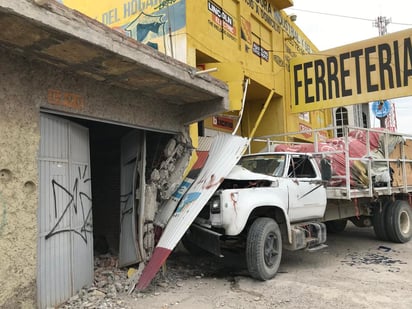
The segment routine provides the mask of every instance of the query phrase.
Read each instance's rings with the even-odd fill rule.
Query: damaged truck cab
[[[320,247],[326,240],[326,226],[321,221],[325,212],[327,201],[325,186],[325,175],[330,175],[330,171],[324,170],[324,178],[314,158],[311,154],[293,153],[275,153],[271,152],[244,156],[225,179],[196,219],[183,239],[183,243],[189,251],[196,246],[213,253],[221,256],[221,246],[240,246],[245,249],[247,266],[252,277],[261,280],[267,280],[275,276],[279,266],[283,248],[293,250]]]
[[[223,181],[199,214],[183,238],[183,245],[190,251],[206,250],[220,257],[225,249],[241,249],[245,254],[247,267],[251,276],[259,280],[268,280],[275,276],[281,260],[283,249],[290,250],[306,249],[310,251],[325,247],[327,233],[338,233],[344,230],[348,221],[359,227],[372,227],[378,240],[405,243],[412,239],[412,136],[378,129],[354,128],[347,126],[342,128],[343,137],[317,139],[318,133],[337,128],[317,129],[311,132],[315,142],[293,142],[283,143],[275,136],[255,140],[265,143],[265,147],[260,152],[243,156]],[[294,132],[286,139],[290,141],[302,132]]]

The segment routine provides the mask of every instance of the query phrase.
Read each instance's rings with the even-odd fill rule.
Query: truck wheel
[[[374,205],[372,221],[375,235],[379,240],[386,241],[388,240],[388,234],[386,230],[386,221],[385,223],[387,209],[388,207],[391,203],[390,201],[386,201],[381,204]]]
[[[336,220],[326,221],[325,224],[327,228],[327,232],[336,234],[339,233],[343,232],[345,230],[347,223],[347,219],[339,219],[341,220]]]
[[[253,278],[264,281],[273,278],[276,274],[280,264],[282,253],[282,239],[280,230],[278,225],[272,218],[258,218],[253,223],[249,230],[247,237],[246,250],[246,260],[249,273]]]
[[[393,242],[399,243],[403,243],[407,242],[411,239],[412,235],[412,211],[410,205],[406,201],[402,200],[397,200],[389,206],[387,210],[386,223],[386,227],[389,240]]]

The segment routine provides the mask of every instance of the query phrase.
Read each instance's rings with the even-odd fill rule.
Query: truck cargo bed
[[[333,127],[260,137],[253,140],[252,146],[253,152],[261,152],[265,151],[276,152],[296,152],[311,153],[320,163],[320,159],[328,159],[332,168],[332,178],[325,183],[327,190],[327,197],[331,199],[348,199],[366,197],[373,197],[403,193],[407,194],[412,192],[412,135],[389,131],[385,129],[370,129],[348,126]],[[342,136],[335,138],[336,132],[340,132]]]

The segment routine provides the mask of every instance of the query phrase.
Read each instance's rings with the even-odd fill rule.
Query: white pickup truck
[[[200,249],[222,256],[221,248],[241,248],[245,253],[248,270],[251,276],[259,280],[268,280],[275,276],[280,264],[283,250],[317,249],[325,246],[327,232],[343,232],[348,220],[360,227],[373,227],[378,239],[401,243],[408,242],[412,236],[412,213],[410,205],[412,187],[406,171],[411,169],[412,160],[405,155],[404,147],[408,146],[406,138],[389,153],[388,132],[379,134],[384,155],[378,159],[373,154],[368,130],[364,135],[367,150],[364,156],[358,158],[353,156],[348,136],[343,138],[345,148],[328,152],[316,150],[310,153],[284,151],[280,152],[272,151],[274,142],[268,140],[266,151],[243,156],[199,214],[183,238],[183,243],[189,251],[196,252]],[[378,163],[386,168],[386,173],[392,177],[385,182],[378,181],[372,167]],[[334,157],[338,152],[340,160],[344,160],[346,175],[336,175]],[[351,178],[355,172],[364,183],[354,183]],[[400,179],[394,180],[395,173],[400,174]],[[355,168],[362,165],[360,169]]]

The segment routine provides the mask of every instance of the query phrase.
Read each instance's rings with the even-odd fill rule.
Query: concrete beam
[[[181,105],[183,111],[187,104],[203,105],[213,102],[209,109],[200,108],[198,114],[192,119],[201,119],[213,114],[222,112],[228,109],[228,88],[224,83],[206,74],[194,75],[194,68],[163,54],[112,29],[78,12],[68,8],[55,1],[47,1],[41,6],[35,4],[31,1],[19,0],[12,1],[0,0],[0,45],[17,52],[22,53],[30,58],[37,59],[76,73],[119,87],[132,90],[139,90],[144,95],[169,104]]]

